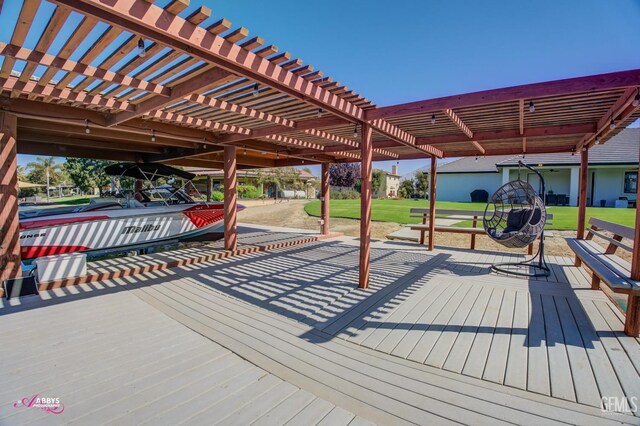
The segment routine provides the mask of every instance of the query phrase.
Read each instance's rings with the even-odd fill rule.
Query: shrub
[[[224,195],[222,192],[218,191],[212,191],[211,196],[211,200],[217,202],[222,202],[224,199]]]
[[[345,199],[359,199],[360,197],[360,193],[356,191],[350,190],[346,191],[331,191],[330,194],[330,199],[334,199],[338,200]]]
[[[242,198],[251,199],[256,199],[260,198],[262,194],[258,189],[255,188],[250,190],[245,191],[242,197]]]

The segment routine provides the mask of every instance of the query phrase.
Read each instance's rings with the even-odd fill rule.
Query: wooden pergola
[[[372,160],[431,158],[430,209],[435,210],[436,160],[443,157],[560,152],[580,152],[582,162],[578,236],[584,230],[588,148],[606,141],[640,116],[639,96],[640,69],[511,87],[382,107],[272,45],[266,45],[262,37],[251,37],[245,27],[233,28],[228,20],[214,17],[209,7],[189,7],[189,0],[174,0],[162,9],[147,0],[18,0],[0,3],[1,8],[21,7],[10,42],[0,44],[0,54],[4,58],[0,72],[0,115],[2,138],[0,156],[2,245],[0,278],[16,277],[20,272],[17,203],[16,153],[69,156],[217,168],[225,170],[225,248],[236,249],[236,169],[322,164],[322,233],[329,233],[329,164],[339,162],[361,162],[362,174],[360,259],[359,286],[367,287],[369,279]],[[35,34],[34,17],[45,5],[52,10],[41,34]],[[52,52],[52,43],[68,25],[74,27],[60,49]],[[640,280],[640,243],[634,249],[632,278]],[[26,37],[38,37],[33,49],[24,48]],[[433,232],[429,232],[429,249],[434,247]]]

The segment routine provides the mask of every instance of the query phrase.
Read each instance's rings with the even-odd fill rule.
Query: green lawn
[[[88,197],[86,196],[73,196],[69,197],[65,197],[61,199],[53,199],[52,202],[53,204],[70,205],[77,205],[88,204],[92,198],[95,198],[95,196]]]
[[[409,218],[409,212],[411,207],[428,208],[428,202],[424,200],[399,200],[386,199],[372,201],[372,221],[395,222],[402,224],[421,222],[419,218]],[[608,221],[628,226],[634,226],[635,218],[635,209],[617,209],[611,208],[589,207],[587,211],[587,219],[592,216]],[[548,207],[548,211],[554,215],[553,222],[547,229],[566,230],[576,230],[577,216],[577,207]],[[360,219],[360,200],[331,200],[330,207],[330,216],[334,217]],[[437,209],[444,209],[484,210],[486,205],[481,203],[446,202],[442,201],[437,203]],[[320,216],[320,201],[313,201],[305,205],[305,210],[310,216]]]

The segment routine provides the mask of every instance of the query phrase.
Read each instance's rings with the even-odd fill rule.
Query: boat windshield
[[[140,201],[148,206],[159,205],[169,205],[190,204],[194,203],[193,199],[181,190],[168,185],[164,185],[156,188],[145,189],[139,192],[143,199],[137,201]]]

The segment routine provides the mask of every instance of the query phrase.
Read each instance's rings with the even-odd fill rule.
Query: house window
[[[636,193],[637,191],[638,172],[625,172],[624,177],[624,193]]]

